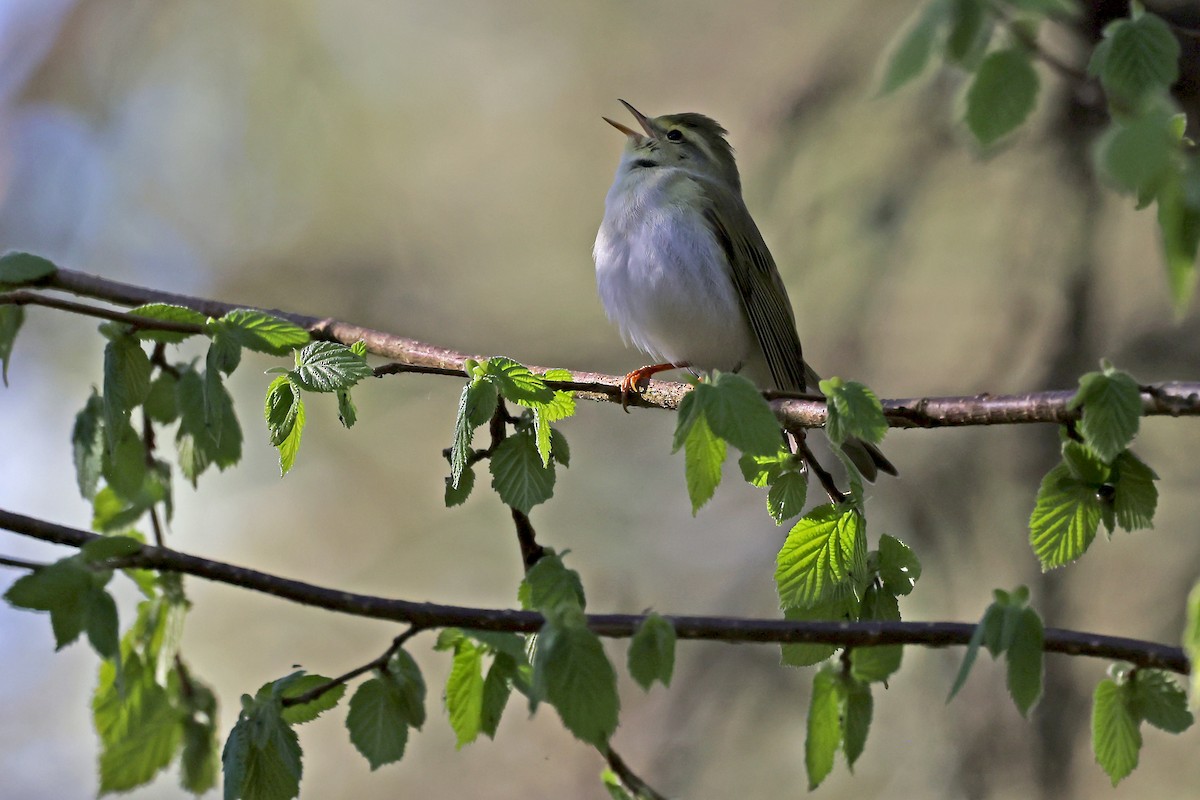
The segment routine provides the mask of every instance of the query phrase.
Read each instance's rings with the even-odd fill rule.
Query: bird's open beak
[[[644,137],[657,138],[658,134],[651,124],[649,119],[630,104],[623,100],[619,100],[631,113],[645,132]],[[622,124],[605,117],[602,118],[615,128],[629,137],[637,139],[643,138],[643,134],[637,132]]]

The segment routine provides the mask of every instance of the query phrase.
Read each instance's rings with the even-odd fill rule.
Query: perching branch
[[[313,585],[164,548],[143,546],[137,554],[105,563],[114,568],[138,567],[186,574],[255,591],[303,604],[350,615],[406,623],[422,629],[452,627],[520,633],[537,632],[545,621],[538,612],[453,606],[364,595]],[[975,623],[941,622],[805,622],[771,619],[663,615],[674,627],[678,638],[731,642],[782,643],[820,643],[851,647],[910,644],[938,647],[968,644],[975,627]],[[1154,642],[1047,627],[1043,647],[1046,652],[1091,656],[1186,674],[1190,667],[1182,649]],[[0,528],[49,542],[78,547],[100,537],[96,534],[0,509]],[[588,614],[587,625],[598,635],[613,638],[630,638],[644,620],[644,614]]]
[[[1061,390],[1012,395],[978,395],[882,400],[885,413],[892,427],[945,427],[1029,423],[1065,423],[1080,418],[1080,411],[1067,408],[1075,390]],[[306,328],[315,338],[349,344],[362,339],[370,352],[397,362],[378,367],[376,375],[412,372],[465,376],[463,365],[467,358],[484,359],[487,355],[469,354],[331,318],[321,318],[273,309],[259,309]],[[61,268],[38,284],[38,288],[56,289],[120,305],[133,306],[157,302],[181,305],[213,317],[247,306],[150,289]],[[1143,413],[1147,416],[1200,416],[1200,382],[1166,382],[1142,387]],[[785,427],[820,427],[827,421],[824,400],[814,396],[771,391],[765,392]],[[579,398],[621,403],[620,376],[572,370],[574,381],[546,381],[552,388],[576,391]],[[651,380],[643,395],[631,398],[630,406],[675,409],[690,387],[683,384]],[[133,317],[135,324],[164,329],[165,323]],[[530,366],[535,373],[546,372],[546,367]]]

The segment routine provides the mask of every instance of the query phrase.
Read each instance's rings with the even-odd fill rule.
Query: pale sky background
[[[512,2],[0,0],[0,249],[32,249],[66,266],[148,286],[350,320],[462,350],[498,352],[531,363],[622,373],[642,363],[603,318],[589,254],[622,140],[600,117],[621,115],[620,96],[650,114],[698,110],[723,122],[738,153],[747,198],[788,284],[807,355],[819,371],[866,382],[884,397],[1064,389],[1105,355],[1142,380],[1197,380],[1197,315],[1173,322],[1151,214],[1112,194],[1065,182],[1065,163],[1080,149],[1055,135],[1062,94],[1048,73],[1038,118],[1005,150],[982,159],[951,121],[962,83],[949,73],[888,98],[875,97],[876,65],[913,2]],[[426,376],[390,377],[356,389],[360,424],[343,431],[332,402],[313,401],[297,468],[281,481],[259,414],[273,359],[248,355],[230,382],[247,440],[241,466],[176,488],[178,510],[168,543],[182,550],[346,590],[461,604],[514,606],[521,565],[508,513],[482,481],[465,508],[443,508],[442,481],[460,381]],[[913,545],[926,573],[901,610],[908,620],[976,620],[997,588],[1028,584],[1047,624],[1176,643],[1184,594],[1200,572],[1195,422],[1147,419],[1136,449],[1161,477],[1157,530],[1098,539],[1082,562],[1042,577],[1027,543],[1027,516],[1058,439],[1052,427],[892,432],[884,447],[904,476],[871,489],[869,541],[886,531]],[[531,513],[541,543],[571,552],[595,611],[776,615],[772,561],[784,534],[732,469],[711,505],[692,518],[667,414],[585,403],[563,427],[573,454],[551,501]],[[829,798],[986,797],[1179,797],[1200,782],[1194,732],[1173,738],[1147,727],[1140,769],[1114,791],[1090,755],[1087,703],[1107,664],[1049,656],[1050,691],[1027,723],[1003,692],[1003,667],[982,658],[962,695],[943,703],[962,652],[909,649],[888,690],[875,686],[875,723],[854,777],[840,761],[818,796]],[[671,797],[770,798],[804,793],[803,738],[811,671],[779,668],[777,648],[681,643],[674,686],[644,694],[626,677],[616,746],[637,772]],[[497,736],[457,751],[440,703],[449,661],[424,634],[409,645],[430,684],[426,730],[412,736],[403,762],[372,772],[346,739],[343,707],[302,728],[305,797],[603,797],[600,757],[570,737],[547,706],[534,719],[513,699]],[[76,492],[68,437],[74,416],[99,378],[103,343],[92,322],[31,308],[0,397],[0,507],[86,527],[91,510]],[[97,746],[88,708],[97,659],[82,642],[57,655],[45,617],[0,609],[0,799],[94,797]],[[290,672],[294,663],[331,676],[374,658],[399,630],[190,579],[184,658],[220,694],[223,736],[233,726],[240,694]],[[1051,792],[1033,756],[1048,740],[1071,765]],[[46,561],[60,556],[53,547],[0,534],[0,553]],[[130,798],[184,797],[171,773]],[[117,577],[123,623],[132,618],[132,587]],[[1075,306],[1088,315],[1080,332],[1062,319]],[[623,665],[625,644],[607,645]]]

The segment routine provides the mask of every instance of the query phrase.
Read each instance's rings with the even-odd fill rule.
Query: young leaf
[[[200,326],[205,325],[208,319],[205,315],[183,306],[161,303],[150,303],[131,309],[129,314],[159,321],[185,323]],[[141,328],[133,331],[132,335],[139,339],[163,343],[180,343],[192,335],[188,333]]]
[[[939,30],[947,19],[948,5],[940,0],[934,0],[923,4],[904,27],[903,33],[894,41],[887,59],[880,85],[880,94],[887,94],[914,79],[924,70],[930,58]]]
[[[307,344],[296,356],[297,367],[288,373],[295,384],[308,391],[317,392],[334,392],[341,389],[348,389],[364,378],[373,376],[373,371],[364,357],[356,353],[348,346],[333,342],[318,341]]]
[[[0,257],[0,289],[4,289],[38,282],[52,275],[57,271],[57,267],[49,260],[29,253],[17,251],[9,251]]]
[[[149,392],[152,367],[148,357],[137,340],[130,336],[123,335],[109,341],[105,349],[104,361],[103,390],[106,430],[109,435],[108,443],[110,448],[116,445],[116,435],[124,421],[128,419],[130,410],[144,401]]]
[[[842,685],[838,674],[827,667],[817,672],[814,676],[807,723],[807,733],[805,743],[805,763],[808,776],[808,787],[811,792],[832,772],[835,755],[842,742],[844,733],[842,717]]]
[[[357,410],[349,391],[343,389],[336,392],[338,407],[338,417],[343,426],[348,429],[352,428],[357,421]]]
[[[531,432],[518,432],[504,439],[491,455],[489,466],[492,477],[492,485],[504,503],[524,513],[528,513],[532,507],[549,499],[553,494],[555,479],[555,467],[552,461],[548,467],[543,466]]]
[[[992,52],[982,61],[966,94],[965,122],[980,145],[987,147],[1019,127],[1034,109],[1039,87],[1038,76],[1031,63],[1029,54],[1023,49],[1014,48]]]
[[[1113,498],[1113,505],[1117,522],[1123,530],[1131,531],[1153,528],[1153,518],[1157,506],[1158,492],[1154,484],[1158,477],[1154,471],[1130,451],[1126,451],[1120,454],[1113,466],[1116,477]]]
[[[841,622],[858,620],[857,610],[858,602],[851,593],[846,592],[829,602],[807,609],[793,607],[784,609],[784,618],[789,621],[828,621]],[[789,643],[781,645],[781,663],[786,666],[800,667],[818,664],[833,655],[839,648],[834,645],[815,643]]]
[[[1100,520],[1101,512],[1096,487],[1089,486],[1072,475],[1070,468],[1065,464],[1061,463],[1050,470],[1042,481],[1030,520],[1030,543],[1043,568],[1048,569],[1064,565],[1078,558],[1087,550],[1095,536]]]
[[[616,685],[616,674],[604,651],[599,638],[587,628],[581,611],[569,608],[558,613],[551,613],[538,635],[538,646],[534,657],[532,682],[535,696],[543,698],[554,706],[564,725],[578,738],[603,750],[618,723],[619,701]]]
[[[446,686],[445,700],[450,723],[456,734],[457,748],[474,741],[481,729],[484,679],[482,673],[482,651],[471,640],[464,638],[456,643],[453,664]]]
[[[1144,198],[1154,196],[1165,184],[1172,172],[1172,159],[1178,148],[1178,142],[1172,131],[1171,115],[1163,111],[1151,111],[1127,122],[1115,122],[1097,141],[1095,153],[1099,171],[1118,190]]]
[[[869,684],[850,679],[843,682],[845,694],[845,706],[843,723],[844,729],[844,753],[851,771],[854,764],[865,749],[865,744],[873,714],[873,700]]]
[[[993,627],[995,622],[1002,614],[1002,610],[994,604],[989,606],[980,622],[976,627],[968,644],[964,658],[948,696],[946,702],[950,702],[966,682],[978,654],[980,647],[988,636],[989,629]]]
[[[1069,404],[1071,409],[1082,407],[1083,413],[1079,428],[1087,445],[1109,465],[1129,446],[1137,432],[1142,411],[1142,406],[1139,386],[1129,374],[1106,366],[1103,372],[1090,372],[1079,379],[1080,388]]]
[[[0,374],[6,387],[8,386],[7,373],[16,337],[24,321],[24,310],[21,306],[13,305],[0,305]]]
[[[225,314],[220,320],[227,335],[240,346],[256,351],[278,356],[285,355],[293,349],[306,345],[311,339],[307,331],[292,323],[274,316],[259,311],[248,309],[236,309]]]
[[[177,377],[169,372],[162,371],[153,381],[143,406],[145,413],[155,422],[166,424],[174,422],[178,417],[179,413],[177,399]]]
[[[99,763],[100,793],[127,791],[147,783],[170,764],[178,750],[182,736],[180,711],[175,707],[167,690],[155,681],[153,668],[135,650],[122,654],[120,673],[112,660],[100,664],[98,685],[93,700],[93,719],[101,744]]]
[[[534,374],[523,365],[509,358],[496,355],[480,365],[482,375],[494,383],[505,398],[522,405],[539,404],[547,404],[554,400],[555,391],[546,386],[542,378]]]
[[[769,405],[755,385],[742,376],[731,373],[720,373],[714,383],[700,383],[693,390],[713,433],[744,453],[759,455],[773,455],[778,451],[782,440],[780,425]]]
[[[960,64],[970,69],[975,66],[990,40],[994,26],[993,18],[985,0],[950,0],[950,13],[951,21],[945,44],[945,56],[948,61]]]
[[[484,681],[480,727],[482,733],[493,739],[510,696],[518,669],[516,660],[501,652],[493,660]]]
[[[898,596],[908,595],[921,575],[921,565],[914,552],[901,541],[889,535],[885,534],[880,537],[877,558],[877,570],[886,590],[893,595]]]
[[[83,632],[88,616],[89,593],[93,586],[92,576],[82,560],[76,557],[68,557],[16,579],[3,596],[13,606],[50,612],[52,628],[56,639],[56,649],[61,649],[75,640]]]
[[[445,485],[444,501],[447,508],[463,504],[469,497],[475,483],[475,473],[471,467],[466,467],[460,474],[457,487],[454,485],[453,478],[449,476],[444,479]]]
[[[832,598],[838,590],[846,588],[852,574],[861,574],[865,565],[865,533],[861,516],[854,507],[828,504],[812,510],[793,527],[778,555],[775,576],[781,607],[811,608]]]
[[[900,668],[903,655],[903,645],[887,645],[872,647],[858,647],[851,650],[850,655],[852,677],[863,683],[885,681]],[[896,597],[884,590],[877,584],[871,584],[863,595],[859,619],[864,620],[900,621],[901,617]]]
[[[335,707],[346,692],[346,684],[339,684],[323,692],[315,698],[304,703],[284,706],[280,716],[287,725],[301,724],[314,720],[324,712]],[[299,697],[317,688],[329,684],[329,678],[316,674],[305,674],[291,676],[264,686],[259,692],[272,691],[282,700]]]
[[[726,456],[726,446],[725,441],[717,437],[710,428],[705,416],[701,412],[690,425],[684,444],[685,466],[685,476],[689,498],[691,502],[693,515],[712,497],[721,479],[721,469]]]
[[[1142,743],[1138,718],[1131,708],[1133,700],[1131,688],[1128,683],[1119,685],[1110,679],[1103,679],[1097,687],[1093,699],[1092,722],[1092,744],[1096,760],[1108,775],[1114,786],[1136,768]]]
[[[1043,625],[1039,616],[1032,608],[1027,607],[1019,612],[1013,638],[1007,649],[1007,683],[1009,691],[1021,714],[1025,717],[1040,697],[1042,690],[1043,660]]]
[[[1122,105],[1137,105],[1150,93],[1169,89],[1178,77],[1179,43],[1167,24],[1157,15],[1143,12],[1133,19],[1117,21],[1106,28],[1103,46],[1097,48],[1089,69],[1100,78],[1101,83],[1112,102]]]
[[[806,499],[807,479],[804,473],[790,470],[782,473],[769,487],[767,501],[768,512],[778,525],[784,521],[798,515],[802,512]]]
[[[631,640],[628,655],[628,663],[630,674],[643,689],[648,691],[656,679],[665,686],[669,686],[674,667],[676,635],[672,624],[656,613],[649,613],[640,625]]]
[[[73,458],[76,471],[77,482],[81,496],[89,501],[95,496],[102,468],[104,448],[104,434],[103,427],[104,405],[102,398],[93,389],[92,393],[84,407],[76,417],[72,435]]]
[[[1136,715],[1163,731],[1179,734],[1190,727],[1195,720],[1188,707],[1187,695],[1170,674],[1160,670],[1138,670],[1131,678],[1133,689],[1131,709]]]
[[[405,709],[397,689],[387,679],[373,678],[361,684],[350,699],[346,722],[350,740],[355,747],[367,760],[372,770],[401,759],[407,743],[409,721],[405,715]]]
[[[536,562],[527,572],[518,590],[518,599],[525,610],[536,610],[545,613],[568,607],[583,610],[587,604],[582,583],[577,572],[564,566],[561,555],[548,554]]]
[[[878,399],[867,386],[854,382],[845,382],[837,377],[820,381],[820,389],[827,397],[828,417],[825,431],[833,443],[840,444],[853,437],[874,443],[881,441],[888,429],[888,424]]]
[[[228,738],[222,754],[226,800],[289,800],[299,795],[299,785],[302,772],[301,749],[295,731],[281,719],[277,701],[273,704],[255,704],[249,711],[243,711]]]

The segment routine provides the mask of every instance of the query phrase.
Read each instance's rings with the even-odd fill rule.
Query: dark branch
[[[107,562],[113,568],[136,567],[183,573],[276,596],[293,602],[357,616],[406,623],[421,628],[459,627],[483,630],[529,633],[539,631],[545,619],[537,612],[463,607],[383,598],[321,587],[164,548],[145,546],[136,555]],[[848,647],[911,644],[939,647],[967,644],[974,630],[974,623],[938,622],[799,622],[785,620],[663,615],[674,626],[678,638],[733,642],[784,643],[824,643]],[[1127,661],[1141,667],[1163,669],[1187,675],[1190,666],[1181,648],[1140,640],[1052,628],[1045,629],[1044,651]],[[92,533],[1,510],[0,528],[49,542],[80,547],[99,536]],[[644,615],[620,614],[588,614],[588,626],[599,635],[618,639],[632,636],[644,619]]]
[[[199,334],[204,332],[203,327],[195,324],[153,319],[110,309],[78,303],[24,290],[0,293],[0,305],[38,305],[68,312],[127,324],[136,329],[160,330],[190,334]]]
[[[343,685],[365,673],[378,669],[385,669],[388,662],[395,653],[401,649],[406,642],[423,629],[414,625],[394,639],[390,646],[377,658],[326,682],[300,695],[283,698],[282,703],[284,707],[304,704],[315,700],[328,691],[338,686]]]
[[[38,570],[47,566],[49,564],[4,556],[0,556],[0,566],[6,566],[19,569],[32,570]]]

